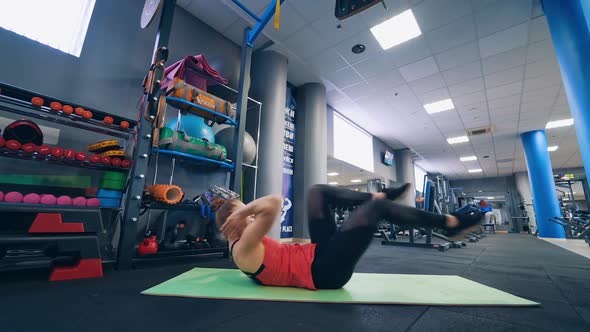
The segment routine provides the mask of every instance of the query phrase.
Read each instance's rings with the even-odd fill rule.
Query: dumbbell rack
[[[0,202],[0,271],[17,270],[28,268],[51,268],[50,280],[54,281],[102,276],[102,256],[101,250],[104,246],[100,239],[104,236],[103,215],[109,215],[120,208],[108,209],[96,207],[80,207]],[[134,136],[137,122],[124,118],[6,84],[0,82],[0,111],[19,115],[24,118],[41,120],[119,138],[127,144]],[[7,148],[0,148],[0,159],[7,161],[14,159],[31,161],[40,166],[44,164],[128,173],[129,169],[92,163],[88,161],[79,161],[48,155],[41,155],[36,152],[26,153],[20,150],[11,150]],[[75,107],[81,107],[93,113],[93,119],[85,119],[79,115],[53,111],[46,106],[36,107],[30,103],[32,97],[41,97],[47,103],[55,101]],[[106,124],[101,120],[107,116],[112,117],[117,124],[124,120],[130,124],[129,128],[123,129],[118,126]]]

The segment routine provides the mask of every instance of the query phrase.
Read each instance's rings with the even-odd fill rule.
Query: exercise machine
[[[430,248],[437,249],[441,251],[445,251],[452,247],[462,247],[464,243],[452,242],[442,235],[433,231],[433,227],[413,229],[415,228],[404,228],[394,224],[390,223],[389,228],[389,233],[387,232],[385,227],[381,227],[382,245]],[[433,182],[429,180],[425,180],[424,197],[424,208],[426,211],[435,212],[436,200],[436,190]],[[398,234],[402,231],[408,231],[408,241],[400,241]],[[433,237],[440,239],[443,243],[435,243],[432,241]],[[417,242],[417,240],[421,240],[424,239],[424,242]]]

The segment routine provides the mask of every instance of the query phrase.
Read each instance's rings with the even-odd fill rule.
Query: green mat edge
[[[175,297],[201,299],[228,300],[249,301],[272,302],[312,303],[347,304],[359,304],[366,305],[370,304],[381,305],[397,305],[420,306],[456,307],[538,307],[542,304],[524,298],[472,280],[458,275],[443,275],[456,277],[480,284],[508,294],[524,301],[526,303],[512,304],[453,304],[429,303],[425,302],[421,303],[407,302],[388,302],[366,301],[336,301],[314,300],[270,299],[250,298],[226,297],[203,296],[197,295],[186,295],[159,293],[152,292],[153,289],[171,280],[182,276],[196,269],[215,270],[237,270],[235,269],[205,268],[200,268],[196,267],[164,281],[145,290],[139,293],[142,295],[164,297]],[[357,274],[388,274],[386,273],[354,273]],[[417,274],[405,274],[410,276]],[[444,276],[442,275],[434,275],[437,276]]]

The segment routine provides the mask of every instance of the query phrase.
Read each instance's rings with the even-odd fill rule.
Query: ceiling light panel
[[[469,138],[466,136],[461,136],[457,137],[447,138],[447,142],[450,144],[455,144],[469,142]]]
[[[425,110],[430,114],[438,113],[454,109],[455,107],[451,99],[445,99],[439,101],[427,104],[424,105]]]
[[[421,35],[421,31],[411,9],[403,12],[402,13],[374,26],[370,30],[379,43],[382,48],[386,50]]]
[[[574,124],[574,122],[573,118],[568,118],[570,119],[565,119],[553,121],[550,121],[547,123],[545,128],[548,129],[563,127],[570,126]]]

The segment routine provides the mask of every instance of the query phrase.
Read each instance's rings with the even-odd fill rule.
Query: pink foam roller
[[[4,199],[4,193],[0,191],[0,201],[3,201]]]
[[[6,194],[4,198],[5,202],[12,203],[22,203],[23,199],[23,195],[19,192],[10,192]]]
[[[57,198],[57,205],[72,205],[72,198],[64,195]]]
[[[99,207],[100,205],[100,200],[96,198],[91,198],[87,200],[87,204],[86,205],[90,207]]]
[[[23,203],[28,204],[39,204],[41,200],[41,196],[35,193],[31,193],[26,195],[25,195],[23,199]]]
[[[57,202],[57,198],[53,195],[47,194],[43,194],[45,195],[41,195],[41,204],[51,205],[55,205]]]
[[[87,204],[87,199],[84,197],[77,197],[72,200],[74,206],[86,206]]]

